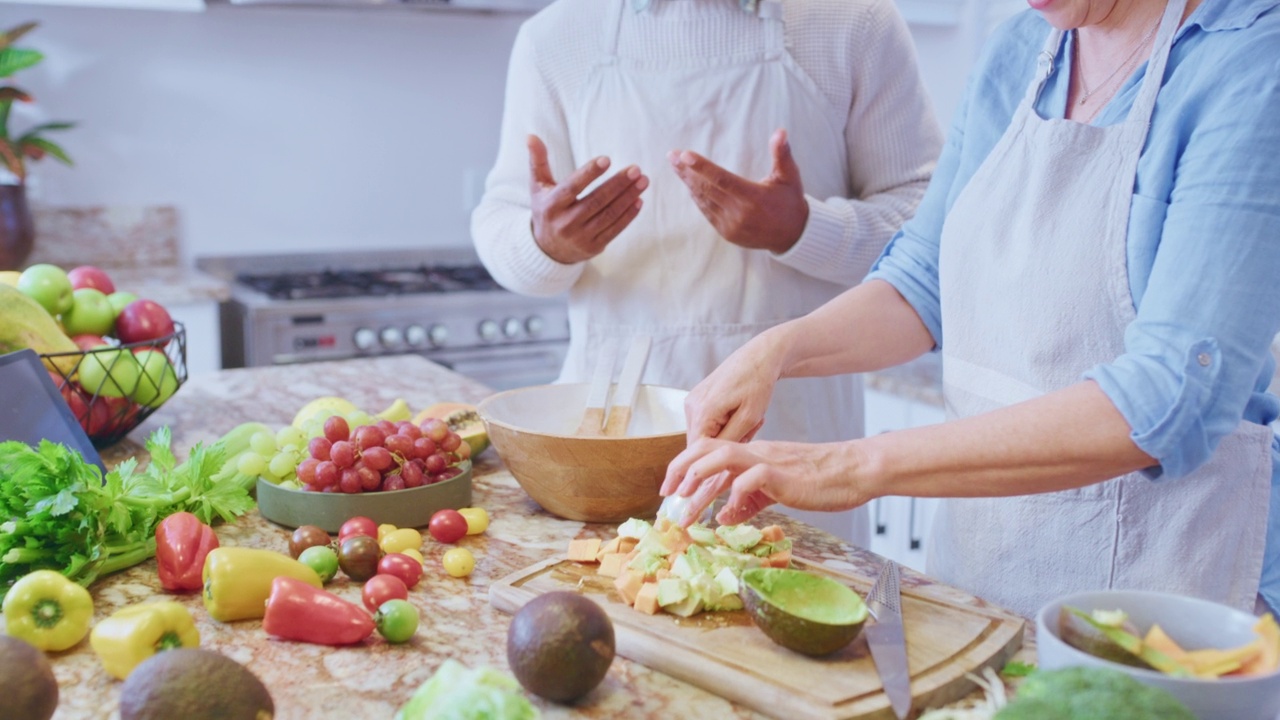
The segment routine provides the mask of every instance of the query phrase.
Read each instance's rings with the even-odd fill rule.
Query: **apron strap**
[[[785,52],[785,38],[782,3],[778,0],[761,0],[756,8],[757,16],[767,23],[765,57],[766,61],[774,61],[780,58]]]
[[[1063,31],[1054,28],[1050,32],[1041,51],[1037,56],[1035,73],[1014,116],[1019,117],[1030,111],[1038,101],[1039,96],[1047,80],[1054,73],[1057,55],[1062,45]]]
[[[1170,0],[1165,9],[1139,93],[1130,109],[1128,121],[1140,123],[1148,129],[1158,93],[1161,87],[1174,38],[1181,23],[1187,0]]]
[[[612,4],[612,12],[606,15],[607,20],[602,37],[602,53],[608,61],[617,61],[617,49],[620,30],[624,9],[629,0],[615,0]]]

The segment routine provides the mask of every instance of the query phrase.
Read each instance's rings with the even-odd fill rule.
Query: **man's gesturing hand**
[[[638,214],[642,205],[640,194],[648,187],[649,181],[636,166],[629,167],[606,180],[585,196],[579,197],[593,181],[601,177],[610,165],[609,158],[596,158],[576,170],[563,182],[557,184],[548,165],[546,145],[534,134],[526,139],[530,158],[531,183],[530,187],[533,235],[540,248],[551,258],[563,264],[579,263],[598,255]]]

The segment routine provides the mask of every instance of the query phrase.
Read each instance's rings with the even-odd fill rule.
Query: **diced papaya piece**
[[[785,535],[781,527],[777,525],[770,525],[761,529],[762,537],[762,542],[777,542],[784,539]]]
[[[643,575],[635,571],[629,570],[623,570],[619,576],[615,579],[614,586],[617,590],[625,603],[633,606],[641,588],[644,584],[644,579]]]
[[[786,568],[790,566],[791,556],[791,550],[787,549],[773,553],[765,558],[763,564],[768,567],[782,568]]]
[[[1163,653],[1176,660],[1181,660],[1185,658],[1187,651],[1182,648],[1157,624],[1153,624],[1143,640],[1145,645]]]
[[[625,567],[624,562],[624,554],[620,553],[608,553],[603,556],[600,561],[600,566],[597,572],[602,576],[618,578]]]
[[[593,563],[597,561],[597,555],[600,549],[601,541],[597,538],[571,539],[568,550],[568,559],[572,561],[585,562]]]
[[[1271,614],[1267,613],[1258,620],[1254,627],[1262,642],[1257,653],[1244,661],[1239,671],[1241,675],[1266,675],[1280,670],[1280,626]]]
[[[648,614],[653,615],[659,611],[658,596],[658,587],[656,582],[645,582],[640,588],[637,594],[634,604],[635,609]]]
[[[1246,659],[1250,658],[1260,651],[1262,642],[1260,638],[1238,648],[1222,649],[1213,648],[1190,651],[1186,652],[1183,660],[1193,671],[1196,676],[1211,678],[1220,676],[1238,670]]]
[[[597,553],[597,559],[602,559],[604,555],[621,552],[619,549],[619,542],[621,538],[617,537],[614,537],[602,545]]]
[[[618,537],[618,546],[616,552],[627,553],[634,549],[638,543],[638,539],[630,537]]]
[[[667,578],[672,576],[672,574],[669,570],[665,569],[660,569],[655,573],[654,580],[659,581]]]

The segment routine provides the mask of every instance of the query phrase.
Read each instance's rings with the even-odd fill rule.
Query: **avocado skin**
[[[59,689],[50,665],[43,652],[21,640],[0,634],[0,697],[4,698],[4,708],[0,713],[0,717],[15,720],[48,720],[53,715],[58,703]]]
[[[773,642],[800,654],[816,657],[829,655],[843,648],[853,641],[861,631],[865,621],[849,624],[830,624],[818,622],[790,614],[772,603],[748,582],[741,582],[739,593],[749,617]]]
[[[220,653],[196,648],[185,648],[160,652],[137,666],[124,682],[121,692],[120,707],[120,720],[270,720],[274,713],[274,704],[268,690],[250,670]]]
[[[508,630],[507,655],[510,667],[522,686],[534,694],[557,703],[570,703],[587,694],[603,680],[615,656],[615,640],[612,622],[598,604],[576,593],[560,591],[543,594],[523,606],[515,615]]]

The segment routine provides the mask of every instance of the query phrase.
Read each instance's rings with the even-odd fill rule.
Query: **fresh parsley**
[[[34,447],[14,440],[0,444],[0,600],[16,580],[37,569],[55,569],[85,587],[98,577],[139,564],[155,554],[154,528],[166,517],[180,511],[192,512],[205,523],[231,520],[256,506],[245,487],[213,479],[225,460],[221,446],[196,445],[185,462],[178,463],[170,448],[171,434],[166,426],[154,432],[145,443],[152,460],[142,470],[132,457],[103,476],[97,466],[86,462],[78,452],[47,440]]]

